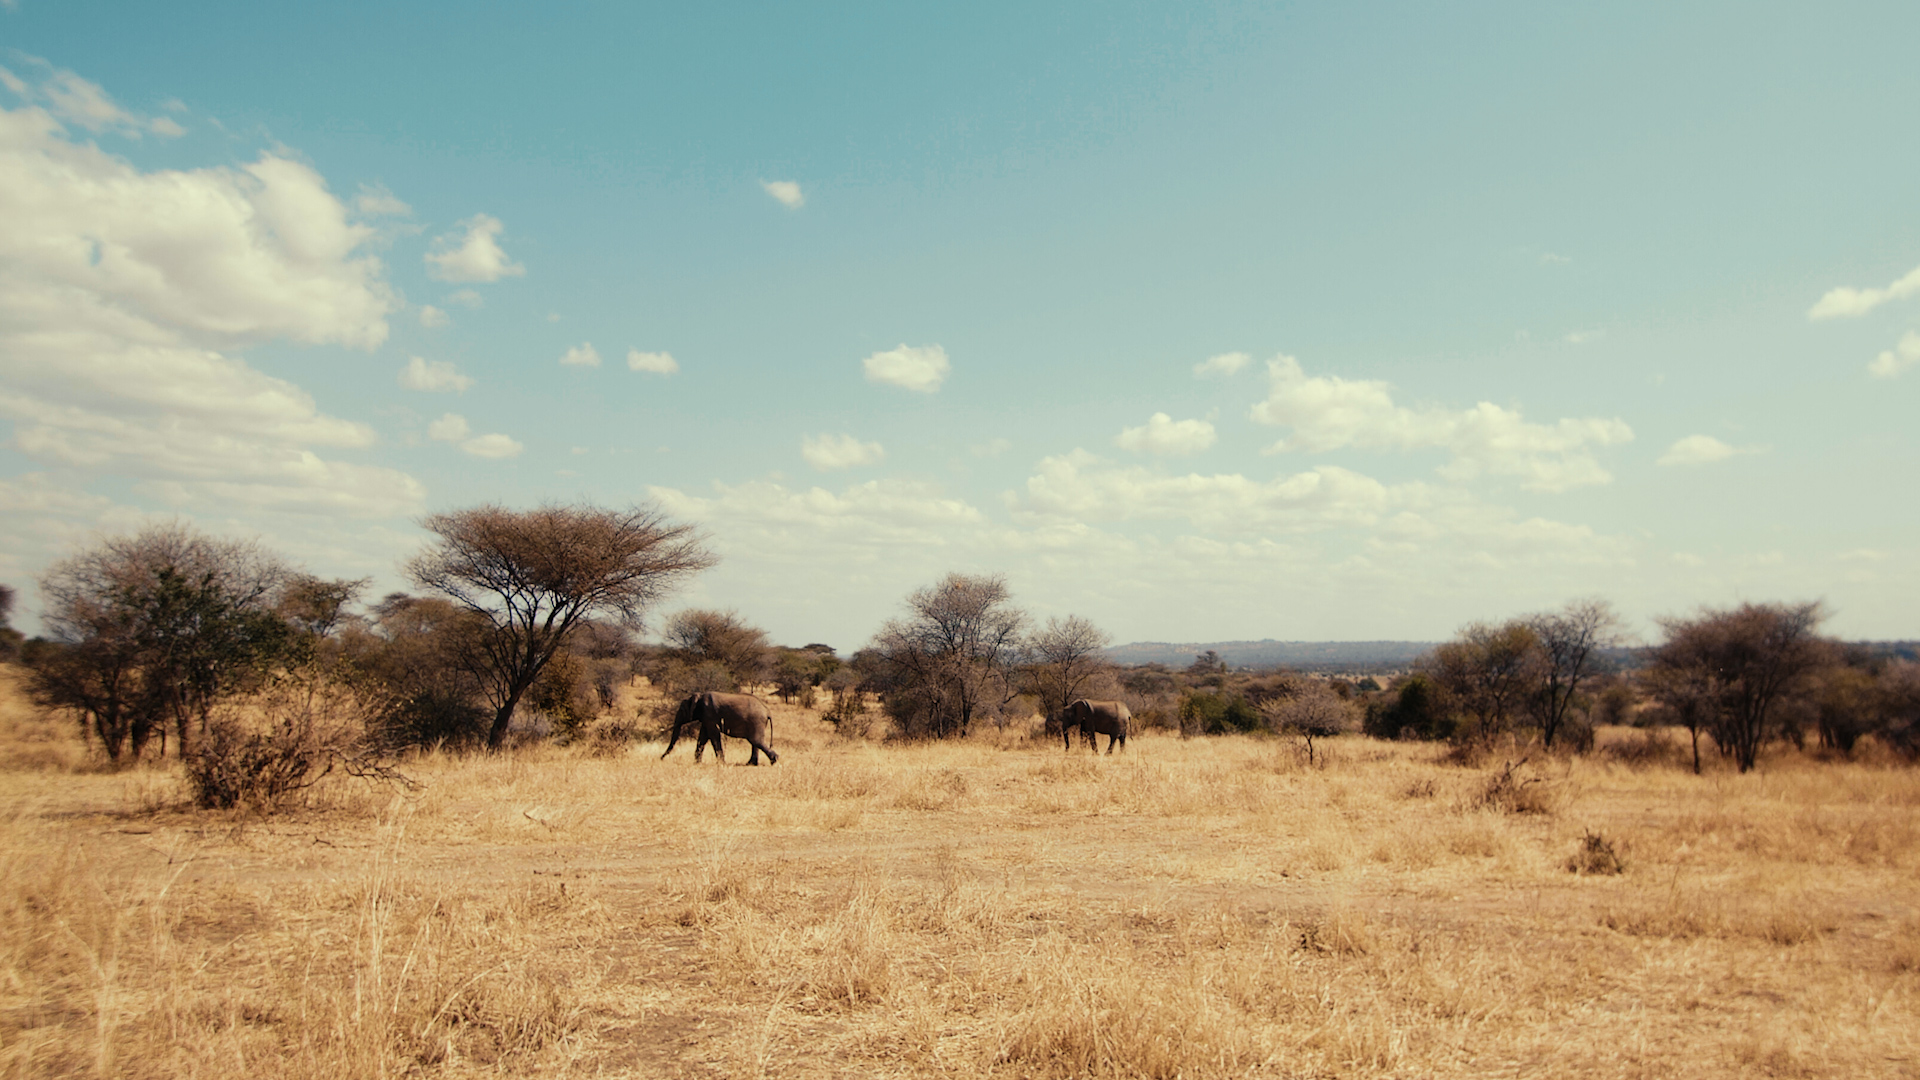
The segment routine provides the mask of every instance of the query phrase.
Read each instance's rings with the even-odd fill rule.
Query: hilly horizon
[[[1160,664],[1184,667],[1209,650],[1217,654],[1224,663],[1233,668],[1286,666],[1361,671],[1404,669],[1439,642],[1392,640],[1366,641],[1282,641],[1263,639],[1257,641],[1173,642],[1142,641],[1113,646],[1104,651],[1113,662],[1127,665]]]

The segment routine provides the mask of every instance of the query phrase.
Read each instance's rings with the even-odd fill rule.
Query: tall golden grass
[[[1343,738],[1312,768],[1283,740],[1138,737],[1112,758],[1062,749],[1024,729],[943,745],[886,745],[841,738],[806,710],[775,706],[776,768],[694,765],[687,750],[531,747],[496,757],[421,756],[403,766],[423,787],[409,794],[329,778],[295,810],[271,817],[187,811],[174,769],[99,772],[65,726],[0,693],[0,1068],[5,1076],[787,1076],[1227,1077],[1250,1076],[1916,1076],[1920,1059],[1920,773],[1882,763],[1815,762],[1784,752],[1747,777],[1719,769],[1697,778],[1660,752],[1526,762],[1526,807],[1486,798],[1508,759],[1474,769],[1444,764],[1432,748]],[[1622,874],[1568,872],[1570,859],[1596,834],[1622,855]]]

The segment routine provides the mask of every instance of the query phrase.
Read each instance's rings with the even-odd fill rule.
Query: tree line
[[[670,692],[764,688],[862,733],[880,716],[902,738],[952,738],[1040,713],[1053,726],[1076,697],[1126,701],[1139,723],[1192,735],[1261,731],[1296,738],[1311,759],[1318,738],[1347,732],[1449,741],[1466,754],[1508,738],[1586,750],[1598,724],[1672,724],[1690,732],[1696,771],[1703,742],[1745,772],[1773,739],[1848,752],[1867,735],[1910,757],[1920,753],[1920,664],[1843,645],[1817,633],[1825,614],[1818,604],[1748,604],[1659,621],[1664,640],[1640,651],[1637,670],[1621,670],[1622,620],[1596,598],[1499,623],[1472,623],[1390,683],[1277,671],[1234,671],[1210,653],[1184,668],[1107,662],[1108,634],[1077,615],[1034,621],[998,575],[951,574],[906,596],[901,611],[846,660],[825,643],[781,648],[735,611],[683,610],[659,622],[659,644],[640,642],[642,623],[685,580],[716,562],[703,536],[653,510],[555,504],[521,512],[487,504],[423,519],[431,541],[401,568],[413,589],[362,602],[367,580],[325,580],[299,571],[253,542],[214,539],[176,522],[102,540],[52,565],[40,578],[46,636],[28,641],[6,626],[14,593],[0,586],[0,657],[24,660],[29,690],[42,705],[69,712],[110,763],[167,753],[204,764],[203,742],[266,762],[275,739],[299,744],[313,770],[372,767],[379,754],[419,746],[501,748],[516,728],[573,740],[610,713],[618,686],[639,673]],[[276,730],[242,733],[229,702],[277,696]],[[322,707],[358,718],[320,739]],[[615,718],[613,734],[634,734],[645,718]]]

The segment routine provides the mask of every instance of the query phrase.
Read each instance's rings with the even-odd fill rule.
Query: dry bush
[[[339,768],[350,775],[406,785],[411,781],[383,762],[370,737],[388,704],[380,697],[312,673],[302,672],[276,678],[259,691],[226,699],[213,709],[185,764],[185,776],[193,804],[204,809],[246,808],[262,812],[277,810]]]
[[[1644,768],[1664,766],[1675,767],[1688,766],[1688,750],[1670,737],[1669,729],[1658,727],[1647,727],[1599,742],[1599,753],[1602,758],[1635,768]]]
[[[1583,836],[1579,846],[1566,862],[1567,870],[1579,874],[1591,874],[1614,875],[1624,873],[1626,865],[1616,849],[1615,844],[1599,833],[1583,829]]]
[[[1525,758],[1518,762],[1508,762],[1498,771],[1492,774],[1471,804],[1475,807],[1516,814],[1550,814],[1555,810],[1552,794],[1543,778],[1521,774],[1517,771],[1527,763]]]

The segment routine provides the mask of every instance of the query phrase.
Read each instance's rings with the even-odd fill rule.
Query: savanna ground
[[[423,786],[411,794],[331,779],[302,807],[272,818],[187,811],[173,769],[98,772],[65,723],[32,713],[4,686],[0,710],[0,1074],[165,1077],[601,1076],[605,1077],[1920,1076],[1920,771],[1884,763],[1817,762],[1784,752],[1747,777],[1716,768],[1697,778],[1659,747],[1637,764],[1605,756],[1526,765],[1521,814],[1481,799],[1502,768],[1444,765],[1435,747],[1334,739],[1324,767],[1308,767],[1285,741],[1141,736],[1111,759],[1022,736],[908,747],[841,740],[803,709],[776,706],[777,768],[744,769],[741,742],[724,768],[645,742],[610,757],[540,746],[497,756],[419,757],[404,766]],[[1589,830],[1607,839],[1627,865],[1622,875],[1569,872]]]

